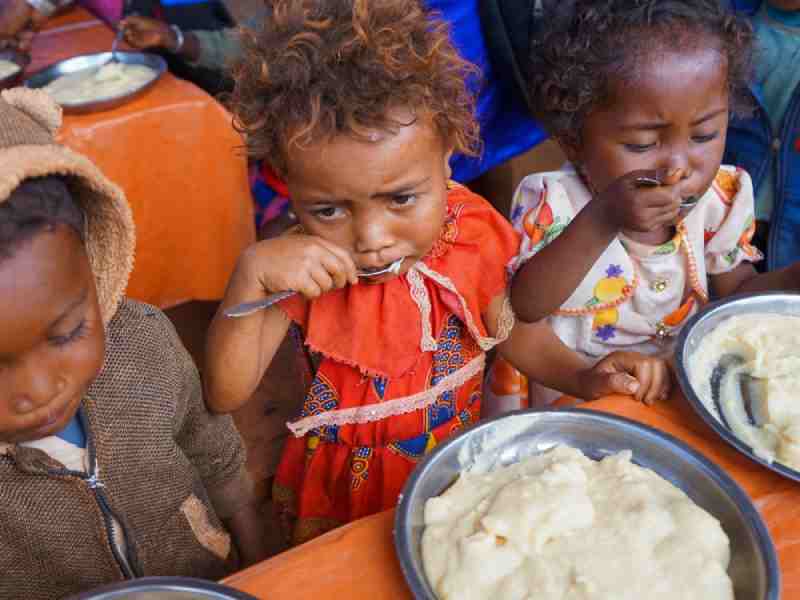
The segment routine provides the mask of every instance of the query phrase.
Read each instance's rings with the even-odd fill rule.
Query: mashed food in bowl
[[[776,314],[746,314],[731,317],[721,323],[702,341],[693,355],[688,369],[691,385],[711,413],[719,416],[713,400],[711,381],[714,370],[724,355],[739,357],[742,363],[731,367],[732,377],[725,377],[719,389],[719,399],[726,420],[737,437],[752,447],[755,453],[766,460],[776,460],[796,469],[800,469],[800,317]],[[744,397],[739,373],[746,375],[746,393],[759,426],[753,426],[743,407]]]
[[[691,501],[681,490],[649,470],[631,464],[631,452],[622,452],[599,461],[590,460],[575,448],[559,446],[554,449],[489,473],[464,472],[443,495],[428,500],[425,506],[425,528],[422,540],[422,554],[427,578],[439,599],[478,600],[500,598],[507,600],[632,600],[636,599],[733,600],[733,586],[727,571],[730,556],[729,541],[718,521]]]
[[[62,75],[42,88],[51,95],[58,104],[79,104],[101,100],[126,94],[138,89],[156,77],[157,73],[152,69],[143,65],[111,62],[97,69],[88,69],[74,73]]]

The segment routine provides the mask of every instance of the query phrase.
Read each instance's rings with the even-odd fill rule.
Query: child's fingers
[[[646,404],[651,405],[658,401],[663,401],[668,398],[672,383],[671,375],[668,364],[664,360],[659,360],[654,363],[654,377],[651,392],[645,400]]]
[[[642,401],[647,405],[653,405],[656,401],[660,400],[664,392],[665,380],[664,381],[665,374],[661,368],[660,363],[656,362],[657,363],[648,363],[651,371],[651,379],[649,388],[643,396]]]
[[[325,268],[321,264],[311,268],[308,273],[307,281],[300,286],[302,294],[310,299],[316,298],[333,288],[333,278]]]
[[[653,369],[651,363],[645,360],[639,362],[634,369],[634,375],[639,383],[639,388],[635,395],[637,401],[643,402],[650,390],[653,379]]]
[[[617,372],[608,374],[604,377],[604,388],[597,397],[611,394],[636,395],[641,388],[640,383],[633,377],[627,373],[623,372]]]
[[[342,270],[346,278],[346,281],[354,285],[358,283],[357,268],[353,259],[349,252],[336,244],[318,237],[318,241],[326,250],[339,259]],[[343,284],[337,287],[343,287]]]
[[[321,263],[332,279],[332,287],[339,288],[345,287],[350,280],[347,264],[342,259],[339,255],[329,252],[322,257]]]

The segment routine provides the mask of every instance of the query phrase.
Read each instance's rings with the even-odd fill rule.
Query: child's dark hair
[[[703,35],[718,41],[718,49],[727,62],[731,110],[745,114],[750,108],[749,96],[745,92],[750,73],[753,32],[748,23],[722,6],[719,0],[554,0],[542,16],[542,25],[531,41],[527,74],[533,114],[554,137],[578,144],[586,115],[609,99],[609,82],[618,78],[634,80],[640,57],[653,50],[685,47]]]
[[[52,231],[57,225],[66,225],[74,229],[83,240],[84,234],[84,214],[72,197],[71,193],[63,180],[57,177],[35,178],[26,180],[12,192],[8,199],[0,205],[0,260],[12,257],[19,245],[43,231]]]
[[[457,152],[475,155],[479,149],[479,133],[474,114],[474,100],[465,82],[478,73],[475,66],[461,58],[450,41],[447,25],[422,9],[417,0],[273,0],[261,31],[245,31],[243,35],[244,56],[234,69],[235,89],[230,98],[236,128],[245,134],[250,156],[266,160],[279,174],[286,175],[286,152],[291,144],[321,140],[342,134],[365,140],[369,129],[393,130],[408,123],[397,122],[386,115],[389,108],[404,107],[431,118],[443,140]]]

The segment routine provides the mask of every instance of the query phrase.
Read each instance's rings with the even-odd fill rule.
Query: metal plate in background
[[[506,466],[561,444],[577,448],[595,460],[625,450],[631,450],[633,463],[651,470],[681,489],[697,504],[719,520],[731,543],[731,560],[728,572],[733,582],[736,600],[777,600],[780,596],[780,575],[775,549],[763,520],[744,491],[716,465],[676,438],[639,423],[609,414],[588,410],[564,409],[542,411],[528,410],[515,412],[480,424],[441,444],[417,466],[405,485],[395,517],[395,547],[404,576],[417,600],[434,600],[435,596],[425,576],[421,553],[421,539],[424,526],[424,505],[427,499],[439,495],[453,483],[462,469],[460,455],[486,445],[487,441],[495,445],[480,455],[481,464],[487,460],[491,466]]]
[[[150,68],[155,71],[155,76],[149,81],[126,93],[86,102],[60,104],[65,113],[78,114],[107,110],[121,105],[139,96],[155,85],[167,69],[166,61],[158,55],[139,52],[126,52],[118,51],[116,55],[119,62],[127,64],[142,65]],[[80,55],[60,61],[34,74],[25,81],[25,86],[34,89],[42,88],[59,77],[99,68],[108,62],[111,58],[111,52]]]

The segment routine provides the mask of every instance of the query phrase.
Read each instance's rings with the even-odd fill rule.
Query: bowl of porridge
[[[5,89],[17,86],[21,80],[25,69],[31,60],[29,55],[13,49],[0,50],[0,89]]]
[[[167,69],[166,62],[158,55],[139,52],[125,52],[117,51],[115,61],[111,60],[112,54],[108,52],[82,55],[63,60],[40,71],[26,80],[25,85],[30,88],[43,90],[50,94],[66,113],[78,114],[111,109],[130,101],[144,93],[154,85]]]
[[[416,468],[404,487],[395,520],[395,545],[401,569],[417,600],[479,600],[492,598],[583,599],[674,598],[693,599],[778,600],[780,592],[780,576],[775,549],[762,518],[744,491],[713,463],[676,438],[628,419],[589,410],[524,410],[484,422],[441,444]]]
[[[727,443],[752,460],[787,478],[800,482],[800,294],[778,292],[734,296],[709,305],[687,322],[677,341],[675,360],[678,379],[685,396],[698,415]]]

